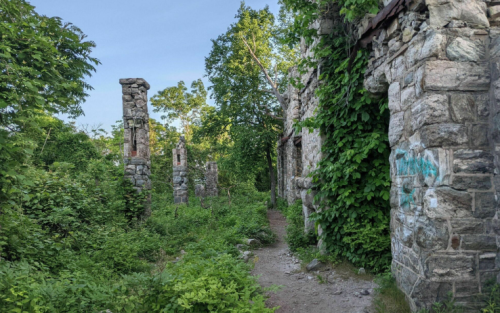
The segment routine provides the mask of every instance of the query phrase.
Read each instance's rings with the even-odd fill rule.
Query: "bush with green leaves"
[[[193,198],[189,206],[178,206],[171,204],[170,198],[160,194],[153,196],[152,216],[145,222],[130,216],[140,206],[127,207],[132,202],[125,199],[129,193],[122,179],[123,167],[102,160],[89,163],[86,172],[75,172],[70,163],[54,163],[49,172],[31,167],[26,172],[26,183],[22,188],[23,197],[14,198],[18,208],[6,210],[0,217],[0,247],[3,260],[0,264],[0,306],[8,312],[97,312],[108,309],[114,312],[273,312],[265,308],[264,299],[255,278],[250,276],[248,266],[239,259],[239,253],[235,246],[246,238],[258,238],[264,242],[272,242],[274,238],[266,218],[265,194],[255,192],[242,195],[235,194],[230,205],[225,197],[207,199],[208,209],[201,208],[198,198]],[[180,255],[181,250],[188,252],[177,263],[170,262]],[[137,194],[137,204],[144,201]]]
[[[286,218],[288,223],[287,230],[286,241],[290,250],[293,252],[297,252],[301,249],[308,249],[311,245],[315,245],[317,243],[316,236],[315,232],[304,232],[304,218],[302,208],[302,201],[298,200],[292,205],[288,206],[284,203],[279,203],[279,207],[282,211]]]

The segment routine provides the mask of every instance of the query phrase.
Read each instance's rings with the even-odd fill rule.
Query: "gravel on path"
[[[371,312],[373,290],[376,286],[370,277],[363,275],[358,276],[351,269],[339,267],[329,268],[320,272],[307,272],[301,269],[300,261],[294,257],[289,250],[284,238],[286,234],[286,221],[281,212],[269,209],[268,214],[271,228],[277,235],[276,243],[254,251],[255,268],[251,271],[253,275],[260,275],[259,282],[263,287],[282,286],[277,292],[268,292],[269,298],[267,302],[268,307],[281,307],[275,312],[280,313],[296,312],[319,313],[366,313]],[[326,283],[320,284],[317,275],[321,275]]]

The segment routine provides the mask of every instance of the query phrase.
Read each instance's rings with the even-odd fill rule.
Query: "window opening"
[[[132,147],[131,156],[133,157],[137,156],[137,142],[136,131],[135,127],[133,127],[131,133],[132,138],[131,139],[132,143]]]
[[[302,146],[301,141],[298,141],[295,146],[296,146],[296,171],[295,176],[297,177],[301,177],[302,175]]]
[[[177,154],[177,165],[181,165],[181,159],[180,154]]]

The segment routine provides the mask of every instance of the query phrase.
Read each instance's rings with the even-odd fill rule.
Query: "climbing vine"
[[[366,13],[376,13],[378,6],[378,0],[340,0],[335,3],[324,1],[316,3],[300,0],[284,0],[285,7],[296,14],[295,22],[289,37],[290,42],[302,37],[309,46],[317,39],[319,44],[313,45],[314,59],[304,59],[300,67],[304,69],[313,67],[320,68],[320,84],[316,92],[319,102],[317,116],[295,124],[298,129],[320,129],[324,138],[322,150],[324,156],[313,176],[313,180],[319,191],[315,199],[321,201],[322,211],[311,216],[323,230],[322,236],[328,252],[347,259],[357,265],[380,271],[387,269],[390,263],[390,239],[389,234],[390,214],[390,187],[388,130],[389,116],[386,98],[372,99],[363,86],[364,74],[367,67],[369,52],[360,49],[352,56],[357,36],[356,29],[351,21],[355,18]],[[332,34],[317,38],[316,31],[308,26],[323,14],[328,14],[329,10],[339,10],[344,16],[344,23],[337,25]]]

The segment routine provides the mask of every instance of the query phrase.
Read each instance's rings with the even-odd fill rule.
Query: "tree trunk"
[[[266,156],[268,164],[268,168],[270,173],[271,189],[271,198],[272,208],[276,210],[276,182],[275,175],[272,162],[271,153],[270,147],[267,147],[266,152]]]

